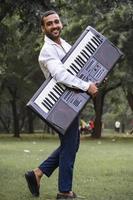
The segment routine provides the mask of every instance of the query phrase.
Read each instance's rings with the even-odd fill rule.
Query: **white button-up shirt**
[[[65,85],[69,87],[74,88],[80,89],[84,91],[87,91],[89,87],[92,82],[91,81],[87,82],[84,81],[73,75],[68,72],[61,60],[70,49],[71,47],[65,40],[61,39],[61,45],[59,45],[46,36],[45,35],[45,39],[44,44],[40,52],[39,59],[39,63],[42,70],[46,79],[51,75],[56,81]]]

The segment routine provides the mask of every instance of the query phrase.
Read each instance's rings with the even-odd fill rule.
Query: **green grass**
[[[109,134],[105,134],[102,139],[96,140],[92,139],[88,136],[82,137],[81,142],[80,149],[77,155],[74,174],[73,190],[81,196],[84,196],[86,200],[133,200],[133,136]],[[14,138],[10,136],[0,135],[0,200],[29,200],[33,199],[33,198],[28,190],[24,177],[25,171],[35,168],[44,159],[58,146],[58,140],[56,136],[51,137],[51,136],[44,137],[43,135],[24,135],[19,139]],[[54,171],[56,172],[49,178],[43,177],[41,184],[41,194],[38,200],[54,200],[57,192],[57,187],[58,171]],[[29,153],[24,151],[29,150]]]

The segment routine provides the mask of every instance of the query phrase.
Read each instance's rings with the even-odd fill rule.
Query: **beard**
[[[51,40],[55,41],[60,38],[61,30],[61,28],[57,28],[55,29],[54,29],[49,32],[45,32],[46,36],[50,38]],[[53,31],[57,31],[57,33],[55,32]]]

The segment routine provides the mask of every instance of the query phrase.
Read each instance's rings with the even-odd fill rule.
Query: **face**
[[[44,21],[42,28],[43,32],[45,32],[45,33],[48,37],[54,41],[58,40],[60,38],[60,34],[62,29],[62,24],[58,15],[56,14],[50,14],[52,15],[48,15],[48,16],[43,18],[43,23]]]

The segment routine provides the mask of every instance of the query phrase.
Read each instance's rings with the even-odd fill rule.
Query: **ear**
[[[41,29],[44,34],[45,32],[44,26],[41,26]]]
[[[61,29],[63,29],[63,25],[61,21],[60,24],[61,22]]]

